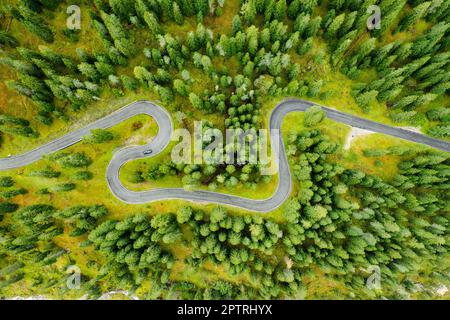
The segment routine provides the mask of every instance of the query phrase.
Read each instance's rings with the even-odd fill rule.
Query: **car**
[[[145,155],[149,155],[152,154],[153,151],[150,149],[146,150],[142,153]]]

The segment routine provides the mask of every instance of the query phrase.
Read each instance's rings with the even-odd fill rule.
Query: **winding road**
[[[97,121],[23,154],[0,159],[0,171],[22,167],[39,160],[45,155],[64,149],[80,141],[94,129],[100,128],[105,129],[113,126],[136,115],[145,114],[153,117],[159,127],[156,137],[147,145],[122,148],[114,154],[107,168],[106,177],[108,185],[112,193],[123,202],[133,204],[139,204],[168,199],[181,199],[191,201],[223,204],[258,212],[269,212],[280,206],[290,195],[292,188],[292,182],[290,170],[281,135],[274,135],[280,128],[286,114],[295,111],[304,111],[316,104],[308,101],[297,99],[290,99],[282,102],[275,107],[270,116],[270,125],[271,133],[271,140],[272,152],[277,162],[279,176],[277,189],[270,198],[259,200],[251,199],[204,190],[188,191],[182,188],[158,188],[146,191],[132,191],[124,187],[119,178],[120,169],[126,162],[137,159],[153,157],[163,151],[169,143],[173,132],[173,124],[170,116],[165,109],[148,101],[138,101],[124,107]],[[389,135],[450,152],[450,143],[401,128],[393,127],[344,113],[337,110],[321,106],[329,119],[355,127]],[[144,151],[150,149],[154,152],[150,155],[144,155]]]

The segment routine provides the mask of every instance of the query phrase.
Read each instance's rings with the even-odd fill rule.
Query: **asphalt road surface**
[[[106,129],[134,116],[142,114],[146,114],[154,118],[160,128],[156,136],[148,145],[122,148],[115,153],[107,168],[106,177],[108,185],[112,193],[121,201],[132,204],[140,204],[169,199],[180,199],[197,202],[215,203],[237,207],[258,212],[269,212],[283,204],[290,194],[292,189],[292,182],[290,170],[281,135],[277,136],[275,134],[280,128],[285,115],[294,111],[304,111],[315,104],[308,101],[297,99],[290,99],[282,102],[274,108],[270,116],[271,144],[278,168],[279,177],[276,191],[270,198],[259,200],[251,199],[209,191],[198,190],[188,191],[182,188],[158,188],[145,191],[132,191],[124,187],[119,179],[119,170],[125,163],[136,159],[153,157],[165,149],[170,141],[173,129],[171,117],[165,109],[148,101],[138,101],[124,107],[99,120],[79,130],[74,131],[64,136],[23,154],[0,159],[0,171],[22,167],[39,160],[45,155],[64,149],[82,140],[84,136],[89,135],[92,129],[101,128]],[[431,147],[450,152],[450,143],[401,128],[393,127],[344,113],[337,110],[321,106],[329,119],[352,126],[427,145]],[[152,150],[152,154],[143,154],[148,149]]]

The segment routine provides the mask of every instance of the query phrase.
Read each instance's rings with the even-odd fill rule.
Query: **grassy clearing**
[[[389,155],[374,157],[368,157],[364,155],[364,150],[371,149],[379,149],[383,150],[395,146],[408,146],[414,149],[427,149],[427,147],[410,142],[376,133],[356,138],[353,142],[352,147],[346,155],[342,158],[341,162],[345,167],[358,169],[368,173],[377,175],[384,179],[389,180],[397,174],[397,166],[402,158],[401,156]]]

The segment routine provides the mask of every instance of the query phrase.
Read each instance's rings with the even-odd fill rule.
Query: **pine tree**
[[[444,94],[450,89],[450,81],[446,81],[435,85],[431,88],[430,92],[433,94],[439,95]]]
[[[116,15],[112,14],[108,14],[102,11],[101,14],[102,20],[103,20],[108,31],[112,39],[116,40],[124,38],[128,35],[127,34],[122,25],[119,19]]]
[[[351,45],[352,41],[351,39],[347,39],[347,40],[341,42],[337,48],[333,53],[331,59],[332,64],[333,66],[337,66],[339,63],[343,55]]]
[[[279,21],[283,21],[286,15],[287,11],[287,7],[286,0],[278,0],[275,6],[274,17],[275,19]]]
[[[304,12],[311,14],[312,12],[318,4],[319,0],[302,0],[301,3],[302,1],[301,7],[301,11]]]
[[[318,96],[323,85],[323,80],[321,79],[315,81],[309,85],[308,96],[313,97],[314,97]]]
[[[134,2],[133,0],[109,0],[109,3],[114,13],[124,21],[129,21],[130,17],[135,15],[136,13],[135,9]]]
[[[406,30],[417,20],[423,17],[426,13],[432,2],[431,1],[427,1],[422,3],[417,6],[402,19],[399,24],[396,30],[397,32],[400,31]]]
[[[320,106],[312,106],[305,112],[304,123],[305,126],[309,127],[318,125],[319,123],[323,121],[326,115],[325,110],[324,112]]]
[[[183,80],[177,79],[175,79],[173,83],[174,90],[179,94],[182,96],[187,96],[188,94],[188,90],[186,85]]]
[[[107,63],[97,61],[96,63],[95,61],[95,66],[97,70],[102,76],[103,78],[107,78],[110,75],[115,73],[113,66]]]
[[[289,18],[293,19],[297,17],[298,12],[300,11],[301,5],[301,0],[293,0],[289,5],[288,10],[288,14]]]
[[[317,33],[320,28],[322,20],[323,19],[319,16],[318,16],[313,19],[309,21],[308,25],[304,33],[304,36],[308,38],[310,37],[314,37]]]
[[[121,75],[121,80],[124,87],[125,88],[131,91],[134,91],[138,89],[139,85],[137,81],[133,78],[126,75]]]
[[[37,23],[33,21],[26,20],[22,21],[22,22],[29,31],[35,34],[41,38],[48,43],[53,43],[54,41],[54,34],[52,30],[46,25],[42,23]]]
[[[108,1],[106,0],[94,0],[95,7],[99,10],[103,11],[107,11],[110,7],[109,8]]]
[[[224,208],[220,207],[215,207],[211,212],[210,219],[211,223],[218,223],[224,219],[225,219],[227,215],[227,212]]]
[[[144,18],[145,12],[149,11],[149,9],[145,0],[137,0],[135,4],[135,10],[138,17],[143,21],[144,21]]]
[[[344,22],[346,15],[344,12],[333,19],[329,26],[327,28],[325,34],[326,39],[329,40],[333,39],[336,35],[339,30],[339,29]]]
[[[242,31],[242,23],[239,15],[235,15],[233,18],[232,23],[232,33],[234,36],[237,32]]]
[[[364,58],[370,54],[375,48],[377,39],[375,38],[369,38],[361,44],[358,48],[355,53],[355,56],[358,62],[359,62]]]
[[[0,187],[7,188],[12,187],[15,183],[12,177],[10,176],[4,176],[0,177]]]
[[[194,5],[193,6],[193,1],[189,0],[181,0],[179,3],[181,9],[184,16],[191,16],[195,14]]]
[[[294,23],[294,31],[300,32],[299,33],[302,37],[303,35],[307,29],[309,24],[310,18],[309,14],[306,14],[302,13],[298,15]]]
[[[136,54],[137,50],[134,39],[129,37],[122,38],[114,41],[114,44],[118,51],[124,55],[126,57],[130,58],[134,56]]]
[[[202,110],[203,108],[203,100],[194,93],[192,91],[189,95],[189,100],[194,108]]]
[[[168,18],[173,18],[173,10],[172,8],[174,1],[168,0],[160,0],[159,3],[161,7],[163,15]]]
[[[327,29],[332,22],[335,17],[336,17],[336,13],[335,9],[330,9],[332,10],[328,10],[327,13],[322,21],[322,27],[324,30]]]
[[[311,37],[307,39],[298,47],[297,53],[300,55],[306,54],[312,47],[313,45],[313,37]]]
[[[177,3],[175,1],[173,4],[173,15],[174,19],[177,24],[182,25],[184,20],[183,15]]]
[[[371,102],[375,99],[378,94],[378,91],[374,90],[372,90],[361,94],[356,97],[356,101],[358,104],[363,110],[366,113],[370,111],[370,106]]]
[[[275,1],[273,0],[267,0],[265,4],[264,17],[264,19],[265,23],[269,23],[272,19],[274,14],[275,6]]]
[[[17,47],[19,44],[18,40],[14,37],[6,32],[7,31],[0,30],[0,44],[3,45],[13,47]]]
[[[442,38],[449,28],[450,27],[450,23],[440,22],[432,27],[428,32],[419,37],[415,40],[411,49],[411,53],[412,57],[417,58],[422,57],[427,54],[433,51],[436,45]]]
[[[178,210],[177,218],[177,222],[181,224],[185,223],[190,221],[191,215],[192,217],[193,212],[192,208],[187,206],[185,206]]]
[[[430,127],[427,132],[431,135],[437,137],[449,137],[450,135],[450,126],[448,125],[438,125],[436,126]]]
[[[378,101],[383,102],[389,102],[394,101],[394,100],[403,90],[403,86],[399,85],[392,88],[379,93],[379,94],[377,97]]]
[[[152,12],[147,11],[144,15],[144,19],[153,35],[155,36],[162,33],[161,30],[159,23],[155,16]]]
[[[78,65],[78,68],[81,73],[90,79],[94,81],[98,81],[100,78],[100,76],[96,68],[92,65],[88,63],[84,62],[82,62],[82,63]]]
[[[356,11],[354,11],[347,15],[346,15],[345,19],[338,31],[338,36],[341,37],[348,33],[352,28],[353,26],[358,12]]]
[[[13,9],[13,12],[11,12],[28,30],[36,35],[48,43],[52,43],[54,40],[54,33],[39,15],[25,6],[20,6]]]
[[[95,130],[91,130],[91,136],[86,140],[88,140],[94,143],[102,143],[110,141],[114,139],[114,135],[110,132],[106,130],[102,129],[93,129]]]
[[[248,24],[252,24],[256,16],[256,13],[255,0],[248,0],[242,7],[243,16]]]
[[[417,101],[418,97],[417,95],[408,95],[410,96],[406,96],[396,102],[392,107],[394,109],[402,109],[407,106],[412,104]]]

